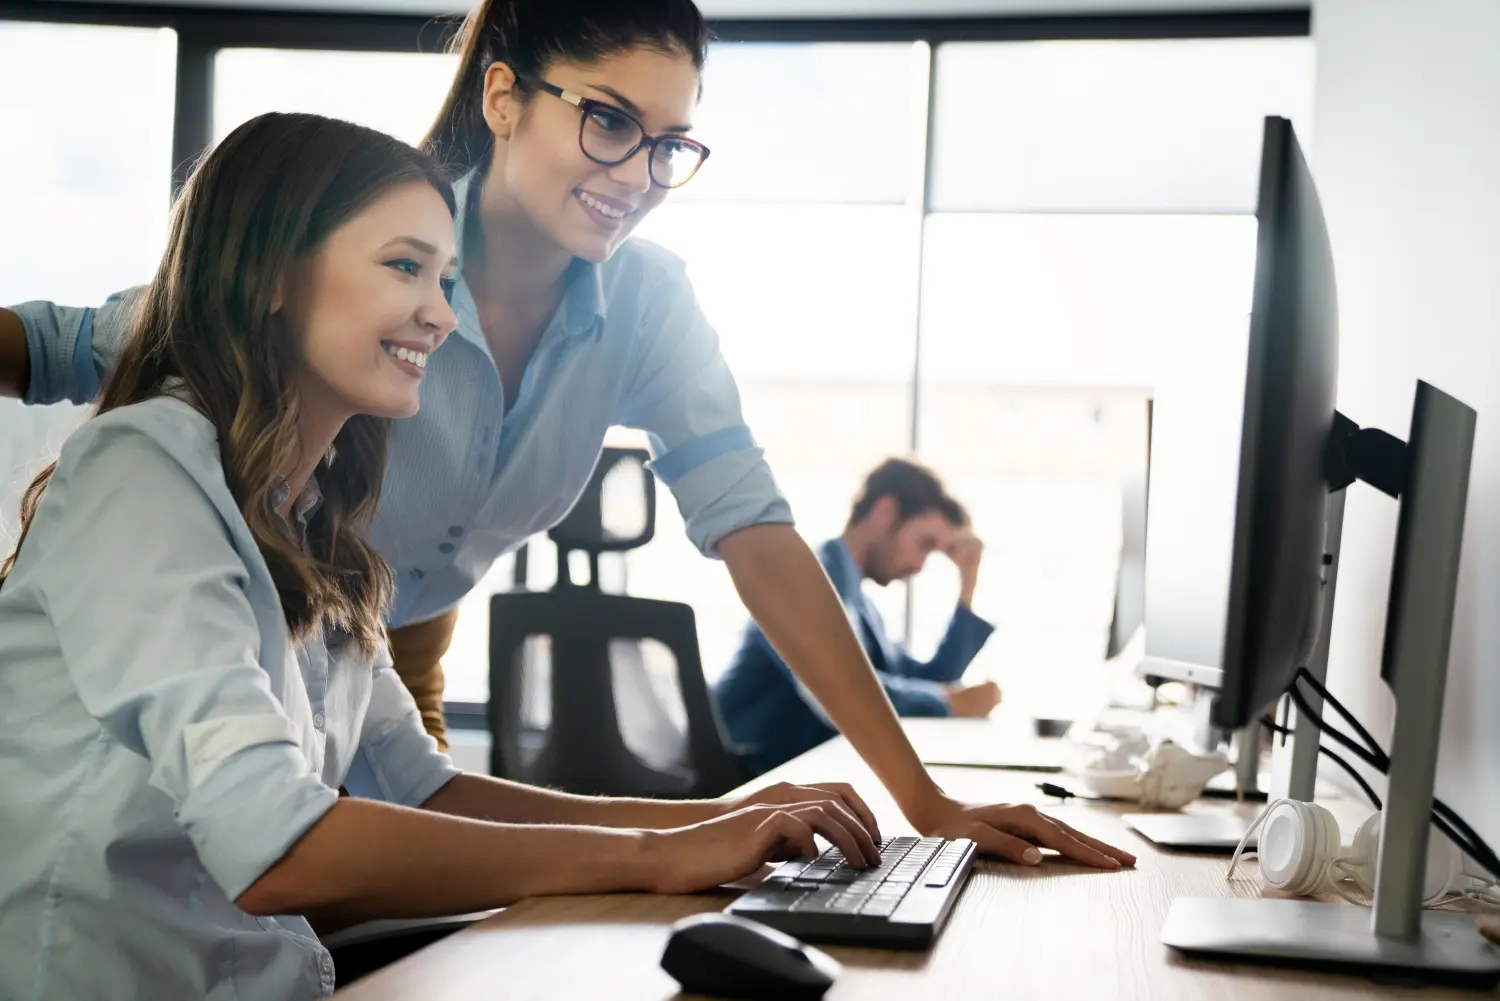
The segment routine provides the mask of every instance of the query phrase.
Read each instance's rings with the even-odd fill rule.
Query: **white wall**
[[[1341,354],[1340,408],[1357,421],[1407,437],[1414,380],[1423,378],[1474,406],[1480,414],[1442,736],[1438,791],[1492,842],[1500,841],[1500,534],[1496,528],[1500,492],[1500,169],[1500,2],[1484,0],[1315,0],[1314,27],[1318,65],[1316,110],[1317,136],[1312,158],[1332,236],[1340,292]],[[1389,740],[1393,701],[1378,675],[1396,512],[1396,503],[1361,485],[1350,492],[1329,681],[1336,695],[1346,695],[1382,741]]]

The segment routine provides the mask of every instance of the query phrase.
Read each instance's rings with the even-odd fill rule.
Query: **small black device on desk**
[[[976,852],[976,844],[966,839],[900,837],[882,841],[880,863],[863,869],[848,866],[838,849],[827,850],[810,862],[799,860],[785,863],[766,880],[731,904],[727,912],[808,940],[888,948],[925,948],[931,944],[945,923],[970,872]]]
[[[831,957],[771,928],[724,914],[699,914],[676,923],[660,965],[690,993],[736,998],[820,999],[833,983],[841,969]]]

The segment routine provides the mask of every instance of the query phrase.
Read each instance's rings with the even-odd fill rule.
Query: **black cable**
[[[1434,825],[1468,855],[1494,874],[1500,874],[1500,859],[1481,836],[1456,811],[1434,796],[1432,807]],[[1371,735],[1345,707],[1305,668],[1298,673],[1298,680],[1305,680],[1368,742],[1371,757],[1360,756],[1370,765],[1383,773],[1389,773],[1390,759]],[[1347,746],[1351,743],[1344,735],[1328,728],[1318,715],[1310,712],[1310,707],[1300,692],[1296,690],[1294,681],[1292,696],[1300,711],[1307,713],[1321,730]]]
[[[1500,876],[1500,859],[1484,839],[1453,810],[1434,796],[1432,806],[1433,824],[1458,847],[1485,868],[1495,874]],[[1389,758],[1376,744],[1372,752],[1323,720],[1320,714],[1313,711],[1307,699],[1294,682],[1287,693],[1300,711],[1319,731],[1342,745],[1359,759],[1383,774],[1388,774],[1390,766]],[[1324,696],[1330,704],[1363,733],[1368,734],[1334,698]],[[1311,679],[1316,689],[1320,688],[1315,679]]]
[[[1500,860],[1481,836],[1451,808],[1434,797],[1433,809],[1436,816],[1434,821],[1444,833],[1477,862],[1494,876],[1500,877]],[[1463,833],[1463,837],[1448,827],[1449,823]]]
[[[1382,771],[1389,771],[1389,759],[1379,744],[1371,734],[1338,699],[1334,697],[1318,678],[1305,668],[1300,668],[1293,685],[1299,680],[1307,682],[1324,701],[1335,709],[1365,742],[1366,748],[1380,760],[1385,762],[1381,767]]]
[[[1377,810],[1383,809],[1382,800],[1363,776],[1346,760],[1331,749],[1320,745],[1319,752],[1341,767],[1359,787]],[[1284,736],[1293,736],[1293,731],[1288,727],[1272,722],[1270,718],[1263,718],[1261,723],[1274,733]]]
[[[1307,718],[1320,732],[1342,745],[1351,753],[1368,765],[1383,774],[1388,773],[1389,765],[1382,766],[1379,760],[1368,750],[1349,737],[1333,727],[1321,718],[1320,714],[1314,711],[1304,694],[1294,685],[1288,689],[1288,694],[1296,705],[1302,717]]]

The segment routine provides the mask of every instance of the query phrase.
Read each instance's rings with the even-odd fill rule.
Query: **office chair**
[[[567,517],[548,533],[557,546],[558,581],[550,591],[500,593],[491,598],[489,724],[492,737],[491,772],[498,776],[582,794],[690,798],[718,796],[744,782],[754,773],[727,745],[703,675],[693,610],[689,605],[603,592],[599,582],[599,557],[605,552],[625,552],[646,544],[654,536],[655,490],[644,450],[605,449],[584,493]],[[617,469],[628,470],[637,466],[644,497],[644,527],[635,535],[625,538],[609,530],[604,517],[606,479]],[[659,642],[675,660],[675,696],[680,698],[680,713],[666,703],[675,700],[648,671],[642,643]],[[587,583],[573,583],[568,559],[575,550],[587,554],[591,577]]]

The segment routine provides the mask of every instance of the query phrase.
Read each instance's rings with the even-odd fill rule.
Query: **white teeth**
[[[626,212],[604,203],[585,192],[580,191],[578,195],[579,199],[608,218],[615,219],[625,218]]]
[[[422,369],[427,368],[429,354],[416,351],[387,343],[383,345],[386,351],[397,359],[406,361]]]

